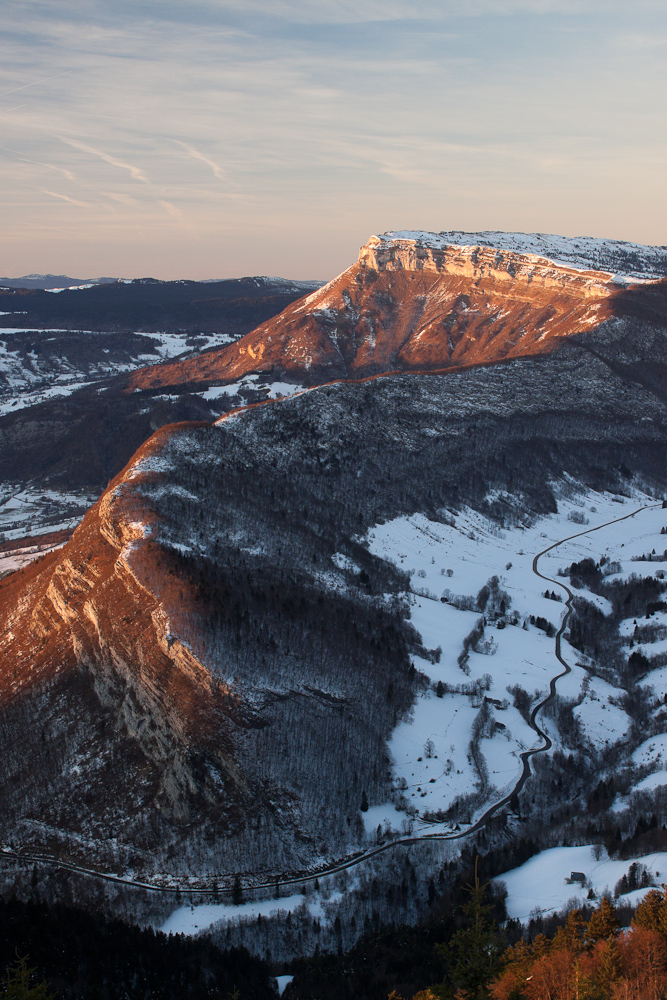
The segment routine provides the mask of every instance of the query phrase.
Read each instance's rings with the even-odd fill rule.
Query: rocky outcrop
[[[485,279],[501,283],[516,284],[522,281],[552,293],[556,287],[575,289],[584,297],[598,297],[609,293],[608,285],[614,275],[608,272],[568,267],[537,255],[474,245],[437,245],[416,239],[372,237],[360,251],[359,263],[380,273],[387,271],[422,271],[467,278],[477,282]]]

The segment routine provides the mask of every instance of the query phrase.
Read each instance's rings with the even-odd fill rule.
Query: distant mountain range
[[[134,281],[170,284],[153,278],[135,279],[122,279],[108,276],[96,278],[78,279],[64,275],[42,274],[30,274],[16,278],[0,277],[0,289],[5,288],[44,290],[50,291],[94,286],[119,282],[130,283]],[[282,286],[289,284],[306,289],[320,286],[324,282],[316,281],[295,281],[291,282],[278,277],[267,278],[259,279],[268,283]],[[227,279],[204,279],[198,284],[213,284],[223,282]]]
[[[0,288],[16,288],[50,290],[110,283],[114,282],[119,279],[112,277],[102,277],[95,279],[83,279],[71,278],[64,275],[42,274],[30,274],[16,278],[0,277]]]
[[[149,278],[107,281],[63,288],[0,288],[0,328],[80,330],[113,332],[170,331],[244,333],[282,309],[288,303],[319,287],[319,283],[259,276],[213,282],[165,281]]]

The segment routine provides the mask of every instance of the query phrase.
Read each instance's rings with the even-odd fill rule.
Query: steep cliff
[[[238,705],[230,692],[170,630],[169,617],[162,602],[144,586],[132,562],[139,541],[149,537],[152,530],[135,498],[129,497],[122,473],[86,516],[64,549],[5,579],[0,594],[5,620],[0,637],[0,656],[5,664],[0,679],[0,705],[6,705],[53,681],[87,678],[102,706],[112,714],[121,730],[137,742],[147,759],[159,769],[160,788],[155,793],[155,804],[182,818],[188,816],[190,794],[212,801],[212,789],[225,790],[232,801],[250,796],[246,782],[230,756],[230,734],[239,721]],[[165,432],[155,435],[137,457],[142,459],[159,446]],[[142,546],[142,563],[151,562],[151,544]]]

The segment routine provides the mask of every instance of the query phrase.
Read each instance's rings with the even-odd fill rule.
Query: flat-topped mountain
[[[568,256],[577,263],[565,263],[511,248],[512,237],[506,236],[504,248],[448,242],[447,234],[391,233],[372,238],[361,250],[357,262],[333,281],[283,311],[232,346],[207,353],[204,357],[133,373],[127,385],[132,390],[230,383],[257,372],[265,381],[283,378],[309,386],[332,379],[364,377],[389,371],[434,370],[544,353],[567,337],[587,331],[627,311],[626,283],[636,278],[639,266],[622,280],[615,265],[645,262],[654,280],[661,267],[667,273],[667,251],[660,248],[619,247],[597,241],[591,248],[562,238],[559,245],[526,237],[517,241],[546,251],[550,246],[560,258]],[[615,266],[605,271],[581,266],[588,256]],[[641,308],[635,295],[632,309]]]
[[[569,237],[552,234],[485,231],[475,233],[451,230],[438,233],[415,231],[395,231],[384,234],[381,240],[411,240],[438,250],[452,244],[492,248],[545,258],[553,262],[581,269],[591,269],[611,272],[620,281],[642,280],[658,280],[667,276],[667,246],[652,246],[617,240],[583,236]]]

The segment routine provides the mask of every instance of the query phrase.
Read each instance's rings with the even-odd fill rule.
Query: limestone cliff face
[[[312,385],[340,378],[362,377],[395,370],[435,370],[551,351],[566,337],[591,330],[615,314],[615,303],[621,290],[610,273],[561,265],[540,256],[478,246],[432,245],[423,240],[373,236],[360,252],[358,261],[332,282],[292,306],[233,345],[193,359],[134,373],[129,380],[129,389],[172,385],[230,383],[250,373]]]
[[[0,634],[0,656],[4,665],[0,678],[0,706],[61,675],[87,672],[102,706],[113,711],[122,729],[139,743],[160,774],[159,804],[186,819],[191,798],[202,797],[215,801],[212,784],[226,784],[234,795],[247,799],[250,792],[233,756],[232,733],[238,721],[238,705],[229,689],[210,673],[181,639],[171,634],[169,616],[157,592],[146,585],[147,578],[159,579],[161,570],[152,562],[149,523],[121,474],[86,517],[64,549],[4,580],[0,589],[0,612],[6,622]],[[155,435],[144,452],[157,447],[162,435]],[[203,756],[207,761],[208,775],[196,763]],[[135,467],[128,473],[137,480]]]
[[[474,245],[453,245],[437,246],[414,239],[372,237],[360,251],[358,262],[378,272],[393,271],[422,271],[467,278],[477,282],[487,279],[494,282],[520,285],[524,282],[548,292],[563,288],[574,289],[584,297],[598,297],[608,295],[612,274],[608,272],[568,267],[537,255]]]

